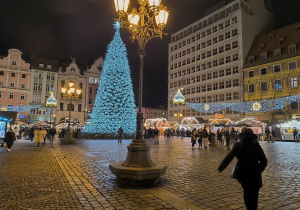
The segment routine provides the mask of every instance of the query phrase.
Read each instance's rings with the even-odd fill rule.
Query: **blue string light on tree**
[[[130,70],[128,62],[126,48],[120,36],[120,23],[116,22],[114,25],[116,32],[112,41],[109,45],[106,54],[103,68],[93,110],[91,114],[91,118],[86,126],[84,132],[101,134],[116,135],[120,126],[124,129],[124,134],[133,135],[136,131],[136,113],[133,90],[131,80]]]

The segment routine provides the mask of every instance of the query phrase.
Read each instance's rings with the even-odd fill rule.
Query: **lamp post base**
[[[78,140],[73,138],[72,139],[72,134],[69,130],[65,135],[65,137],[64,138],[60,138],[60,142],[63,144],[72,144],[76,142]]]
[[[112,163],[109,167],[112,173],[116,175],[117,181],[121,184],[137,186],[150,186],[154,185],[158,183],[160,176],[166,173],[167,166],[162,165],[153,163],[150,156],[150,149],[151,147],[147,144],[145,140],[141,139],[134,139],[128,147],[127,159],[123,162]]]

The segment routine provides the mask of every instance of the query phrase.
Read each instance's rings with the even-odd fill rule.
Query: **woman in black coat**
[[[11,148],[13,144],[16,139],[15,134],[12,129],[13,128],[9,128],[9,130],[10,131],[6,132],[4,141],[7,143],[7,150],[8,152],[11,151]]]
[[[262,186],[262,178],[261,174],[267,166],[267,159],[264,152],[258,142],[256,136],[251,129],[244,127],[240,135],[240,142],[236,142],[231,150],[224,159],[218,169],[220,173],[227,167],[234,157],[237,157],[238,161],[237,165],[238,167],[237,179],[240,183],[244,191],[244,201],[246,206],[248,210],[257,210],[258,204],[258,198],[259,190]]]

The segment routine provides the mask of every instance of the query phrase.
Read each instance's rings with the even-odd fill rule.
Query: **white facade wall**
[[[174,114],[178,112],[177,105],[173,105],[173,96],[177,93],[178,88],[182,88],[182,92],[186,99],[186,103],[195,103],[238,102],[243,100],[243,80],[242,67],[253,40],[257,34],[270,30],[273,26],[273,15],[264,9],[264,2],[260,0],[253,0],[248,3],[242,0],[237,0],[220,9],[172,35],[172,41],[169,45],[168,92],[168,110],[168,120],[176,120]],[[211,119],[215,113],[209,114],[197,112],[185,105],[179,107],[179,111],[186,117],[191,116],[202,117],[205,119]],[[242,114],[234,112],[230,110],[225,110],[222,112],[228,118],[235,120],[241,118]]]

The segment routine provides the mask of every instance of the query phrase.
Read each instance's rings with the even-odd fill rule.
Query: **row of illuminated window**
[[[230,36],[230,32],[227,32],[224,34],[219,35],[219,40],[218,37],[215,37],[206,41],[207,42],[198,43],[198,44],[173,55],[170,56],[170,61],[180,58],[183,56],[188,55],[193,52],[198,51],[212,45],[222,41],[228,39],[232,36],[232,37],[237,35],[237,29],[233,29],[231,34]],[[231,49],[231,48],[233,49],[238,47],[238,43],[239,42],[236,41],[232,42],[232,47],[230,43],[225,45],[225,51],[227,51]],[[218,54],[218,48],[214,48],[211,53],[214,55]],[[222,47],[219,47],[219,53],[223,53],[224,51],[224,46],[220,46]],[[203,55],[202,58],[203,60]]]
[[[10,73],[11,77],[16,77],[16,73],[12,72],[11,71],[11,75]],[[0,76],[5,76],[5,75],[4,71],[0,71]],[[26,74],[21,74],[21,78],[26,78]]]
[[[37,90],[41,91],[42,89],[42,84],[40,84],[34,83],[33,90]],[[46,91],[54,91],[54,85],[46,85]]]
[[[46,115],[53,114],[53,109],[51,108],[34,108],[36,109],[31,109],[30,114],[41,114]]]
[[[47,80],[55,80],[55,74],[47,74],[46,77]],[[35,72],[34,74],[34,78],[41,78],[39,79],[43,78],[43,73],[41,73]]]
[[[97,78],[89,77],[89,83],[99,84],[99,78]]]
[[[268,72],[267,67],[266,67],[259,69],[259,71],[256,70],[250,71],[249,70],[247,75],[248,77],[249,78],[257,76],[267,75],[269,73],[276,73],[281,72],[282,69],[281,64],[278,64],[273,66],[272,72]],[[293,70],[297,69],[297,62],[295,61],[293,61],[288,63],[288,70]]]
[[[267,60],[269,56],[267,56],[271,54],[272,53],[267,53],[265,52],[261,54],[259,59],[257,60],[259,61],[263,61]],[[273,57],[276,58],[280,57],[282,54],[282,49],[277,49],[273,51]],[[291,54],[295,53],[296,51],[296,45],[294,44],[288,47],[288,53]],[[255,62],[255,58],[254,56],[250,56],[248,59],[248,63],[251,64],[253,64]]]
[[[50,70],[52,67],[52,65],[41,64],[40,62],[39,67],[40,69],[44,69],[46,66],[46,69]]]
[[[234,11],[235,11],[239,8],[239,4],[237,3],[232,6],[227,7],[226,9],[222,10],[219,12],[215,13],[209,17],[197,23],[178,34],[172,36],[171,41],[175,42],[188,36],[206,27],[211,25],[216,22],[217,22],[222,19],[229,15]],[[225,27],[229,27],[231,23],[232,24],[238,23],[237,22],[237,17],[233,17],[233,18],[225,20],[225,21],[208,29],[204,31],[201,31],[207,33],[205,34],[210,34],[216,32],[218,31],[216,30],[221,30]],[[197,37],[201,32],[196,35],[196,37]]]
[[[9,95],[8,99],[9,98],[10,99],[15,99],[15,93],[14,92],[10,92]],[[23,100],[25,100],[25,94],[23,93],[20,94],[20,99]],[[0,98],[2,98],[2,93],[0,90]]]
[[[186,89],[182,91],[182,94],[187,95],[198,93],[208,92],[210,91],[222,89],[240,86],[239,79],[234,79],[232,80],[223,81],[216,83],[210,84],[194,87],[190,88],[186,88]]]
[[[234,53],[234,54],[223,57],[212,61],[210,61],[206,63],[201,63],[201,69],[199,64],[197,67],[197,71],[208,69],[214,67],[225,64],[239,60],[239,58],[238,53]],[[184,66],[187,64],[194,63],[195,61],[195,57],[192,57],[190,60],[190,58],[181,62],[181,61],[177,63],[173,64],[170,65],[170,70],[176,69],[178,67]],[[212,55],[210,54],[208,57],[209,57]]]
[[[14,82],[10,82],[10,83],[9,87],[12,88],[16,88],[15,83]],[[20,84],[20,89],[25,89],[25,84]],[[0,87],[3,87],[4,86],[4,82],[2,81],[0,81]]]
[[[75,105],[73,104],[69,104],[68,102],[66,111],[75,111]],[[64,107],[64,103],[60,103],[59,108],[60,111],[64,111],[65,110]],[[80,112],[82,111],[82,104],[77,104],[77,111]]]
[[[89,87],[89,94],[95,94],[96,96],[98,88],[94,87]]]
[[[226,68],[225,70],[223,69],[205,74],[196,76],[197,77],[192,77],[185,80],[186,79],[181,79],[180,83],[178,86],[182,85],[189,84],[202,81],[213,79],[220,77],[228,76],[230,75],[239,73],[239,68],[238,66],[234,66],[234,67],[231,68],[231,67]],[[186,70],[179,71],[172,74],[170,74],[170,79],[171,79],[179,77],[190,74],[195,72],[195,67],[192,67],[192,69],[189,68]],[[175,85],[175,82],[174,83]]]
[[[248,92],[249,93],[253,93],[259,91],[267,91],[271,88],[273,88],[276,90],[280,90],[284,88],[283,85],[284,82],[286,82],[285,79],[280,79],[269,82],[260,82],[259,87],[259,89],[255,90],[255,84],[248,84],[247,88]],[[288,83],[288,87],[291,88],[297,88],[298,86],[298,78],[296,77],[289,77],[288,79],[287,77]]]

